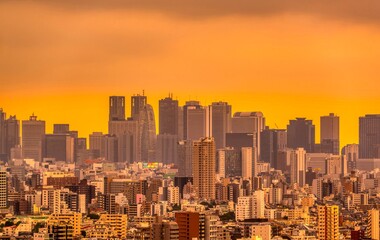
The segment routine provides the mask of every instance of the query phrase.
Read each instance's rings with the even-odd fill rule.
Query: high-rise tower
[[[31,158],[37,161],[41,161],[43,156],[43,151],[42,153],[45,131],[45,121],[37,120],[37,116],[33,115],[27,120],[22,121],[22,142],[23,158]]]
[[[306,151],[307,152],[314,152],[315,142],[315,127],[312,122],[312,120],[306,120],[306,118],[296,118],[296,120],[290,120],[290,121],[287,127],[287,143],[288,147],[293,148],[298,148],[303,147]]]
[[[214,137],[215,141],[216,149],[220,149],[226,147],[226,133],[231,132],[231,115],[232,109],[230,104],[229,106],[227,102],[213,102],[211,106],[212,110],[212,137]]]
[[[331,153],[335,155],[339,155],[340,148],[339,131],[339,116],[337,116],[333,113],[331,113],[327,116],[321,116],[320,119],[320,137],[321,151],[325,153]]]
[[[163,134],[178,135],[178,100],[173,100],[171,94],[170,96],[164,99],[159,100],[159,134]]]
[[[138,94],[131,97],[131,116],[133,120],[139,120],[140,118],[140,114],[141,112],[144,108],[147,103],[147,96],[143,95],[145,94],[141,95]]]
[[[215,143],[213,138],[202,138],[199,140],[193,142],[193,152],[192,156],[193,160],[193,181],[197,194],[200,199],[212,200],[215,199],[215,147]]]
[[[125,120],[125,97],[123,96],[110,96],[109,101],[109,121],[120,121]]]
[[[367,115],[359,118],[359,159],[374,158],[380,158],[380,114],[375,115],[371,114],[372,115]]]

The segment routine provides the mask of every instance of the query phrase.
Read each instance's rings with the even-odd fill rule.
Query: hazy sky
[[[108,95],[126,95],[129,102],[129,95],[140,93],[144,89],[150,103],[157,109],[158,99],[165,97],[172,91],[182,104],[188,99],[196,99],[205,104],[220,100],[229,101],[233,106],[233,111],[262,111],[271,127],[285,128],[288,120],[297,117],[306,117],[314,120],[319,134],[319,116],[334,112],[341,116],[341,135],[343,144],[358,141],[358,117],[366,113],[380,113],[380,0],[367,1],[347,0],[334,1],[276,0],[257,1],[253,0],[225,0],[161,1],[157,0],[83,1],[0,1],[0,106],[9,114],[16,114],[18,118],[25,119],[33,112],[46,121],[50,132],[53,123],[70,123],[72,130],[79,130],[81,136],[86,136],[92,131],[107,131],[108,105]]]

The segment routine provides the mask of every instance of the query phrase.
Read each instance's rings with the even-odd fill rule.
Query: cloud
[[[155,12],[173,17],[190,19],[194,19],[236,15],[238,16],[265,17],[273,15],[286,14],[294,14],[309,15],[331,19],[353,22],[370,23],[380,24],[380,1],[376,0],[366,0],[362,1],[352,0],[338,0],[334,1],[328,0],[250,0],[162,0],[83,0],[68,0],[62,1],[54,0],[35,1],[33,5],[37,5],[70,11],[93,11],[106,10],[129,11],[150,11]],[[2,4],[13,3],[13,1],[2,1]]]

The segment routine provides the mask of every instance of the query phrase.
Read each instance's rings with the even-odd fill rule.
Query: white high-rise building
[[[252,175],[253,171],[252,167],[253,163],[253,155],[252,148],[250,147],[244,147],[241,149],[242,163],[242,175],[243,179],[252,179]]]
[[[291,184],[298,183],[298,185],[302,187],[305,185],[306,179],[306,151],[302,148],[297,148],[296,150],[292,151],[291,161],[290,165],[291,173]]]
[[[253,193],[252,206],[253,211],[252,212],[252,217],[255,218],[265,218],[264,211],[265,213],[265,195],[264,191],[260,190],[258,190]]]

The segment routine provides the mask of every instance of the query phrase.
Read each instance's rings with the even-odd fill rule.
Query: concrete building
[[[70,134],[58,133],[56,134],[46,134],[44,138],[45,139],[44,144],[44,157],[49,158],[55,158],[57,162],[58,161],[70,162],[70,163],[74,162],[75,156],[75,140]]]
[[[270,166],[276,169],[277,169],[277,164],[278,158],[277,160],[278,153],[279,151],[283,151],[286,149],[287,145],[287,134],[286,130],[282,129],[269,129],[267,126],[261,133],[261,142],[260,149],[261,157],[261,161],[265,162],[270,163]]]
[[[294,149],[297,148],[303,148],[308,152],[314,152],[315,140],[315,127],[312,122],[312,120],[306,120],[306,118],[297,118],[294,120],[290,120],[288,125],[287,128],[287,146]]]
[[[193,149],[192,154],[193,164],[193,180],[194,186],[196,190],[197,195],[200,199],[204,199],[211,200],[215,199],[215,180],[216,176],[215,169],[216,171],[215,162],[215,143],[213,138],[202,138],[199,140],[193,142]]]
[[[165,134],[174,135],[178,136],[178,100],[173,100],[172,96],[170,93],[169,97],[159,100],[159,133],[160,135]]]
[[[331,113],[327,116],[321,116],[320,119],[320,136],[321,152],[326,153],[330,153],[335,155],[339,155],[340,149],[340,139],[339,120],[339,116],[337,116],[333,113]]]
[[[231,131],[231,121],[232,107],[227,102],[223,102],[219,101],[221,102],[213,102],[211,106],[210,106],[212,110],[212,138],[213,136],[215,140],[216,150],[226,147],[226,133],[232,132]]]
[[[237,112],[233,115],[232,122],[232,133],[249,133],[253,135],[253,145],[248,147],[256,147],[257,151],[257,155],[259,160],[261,159],[260,147],[261,143],[261,134],[260,134],[265,128],[265,119],[263,113],[259,112]]]
[[[253,157],[253,153],[254,155],[252,147],[244,147],[241,149],[242,167],[242,175],[243,179],[252,179],[254,169],[258,167],[256,167],[257,162],[254,156]]]
[[[359,158],[362,159],[376,158],[380,158],[380,114],[374,115],[366,115],[359,118]]]
[[[318,240],[338,240],[339,238],[339,206],[335,205],[318,205],[317,208],[317,236]]]
[[[110,96],[109,99],[109,121],[124,121],[125,119],[125,97],[123,96]]]
[[[296,150],[292,150],[290,162],[290,179],[291,184],[297,183],[299,186],[303,187],[306,183],[306,178],[305,173],[306,175],[306,153],[304,149],[302,148],[297,148]]]
[[[356,164],[359,158],[359,145],[357,144],[349,144],[345,146],[344,146],[342,150],[342,155],[346,157],[347,163],[347,169],[349,172],[356,169]]]
[[[29,158],[34,159],[37,161],[42,161],[43,154],[43,150],[45,131],[45,121],[37,120],[37,116],[33,115],[27,120],[22,121],[22,142],[23,158]]]
[[[272,238],[272,229],[270,224],[268,223],[256,223],[258,224],[253,224],[251,227],[250,236],[254,238],[257,237],[261,238],[263,240],[271,240]]]
[[[371,239],[374,240],[378,240],[380,239],[379,222],[379,210],[377,209],[372,209],[368,211],[368,219],[366,231],[366,236]]]
[[[8,206],[8,189],[7,172],[4,170],[0,170],[0,209],[3,208],[7,208]]]

